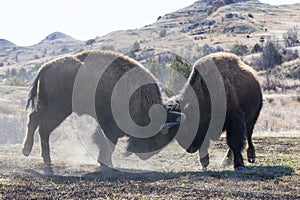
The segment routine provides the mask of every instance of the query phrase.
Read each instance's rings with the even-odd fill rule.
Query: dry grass
[[[174,164],[176,169],[171,171],[154,170],[142,173],[123,172],[113,171],[97,171],[96,165],[84,164],[71,165],[58,156],[53,168],[54,174],[50,175],[45,174],[43,165],[41,165],[41,160],[36,155],[25,160],[19,153],[21,145],[0,146],[1,155],[0,156],[0,197],[4,199],[29,199],[42,198],[57,199],[64,198],[77,199],[98,198],[121,199],[119,198],[148,199],[175,199],[190,198],[235,199],[256,198],[263,199],[267,198],[276,199],[295,199],[300,198],[299,194],[300,180],[299,172],[300,168],[300,152],[298,147],[300,140],[299,138],[256,138],[254,142],[257,148],[257,159],[256,164],[247,166],[249,167],[243,172],[235,172],[230,168],[220,168],[211,170],[204,172],[198,169],[194,170],[183,170],[182,166],[185,164],[180,159]],[[215,146],[214,151],[225,151],[224,139],[220,139]],[[190,165],[190,169],[196,166],[199,167],[198,161],[193,159],[187,159],[186,164]],[[168,151],[168,157],[165,157],[165,162],[173,162],[174,154],[175,151]]]

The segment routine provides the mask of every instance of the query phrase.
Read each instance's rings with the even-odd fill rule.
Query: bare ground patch
[[[65,161],[56,154],[54,148],[53,175],[46,172],[37,150],[32,157],[27,158],[23,158],[20,152],[21,145],[2,145],[0,148],[0,198],[7,199],[33,199],[40,198],[57,199],[66,198],[77,199],[100,198],[108,198],[159,199],[204,198],[240,199],[249,198],[295,199],[300,198],[299,190],[300,186],[300,178],[299,174],[300,166],[300,150],[299,148],[300,138],[255,138],[254,141],[257,151],[257,159],[255,164],[248,164],[247,170],[240,172],[233,171],[231,167],[223,168],[214,163],[208,171],[201,171],[197,159],[197,155],[184,154],[186,157],[173,161],[176,156],[176,144],[169,145],[174,147],[173,152],[166,148],[162,153],[166,156],[164,161],[172,163],[173,167],[170,171],[158,170],[150,170],[142,173],[99,170],[97,165],[84,163],[74,165]],[[214,152],[224,152],[227,148],[223,137],[214,146],[211,158],[215,157]],[[153,162],[161,162],[163,161],[153,159]]]

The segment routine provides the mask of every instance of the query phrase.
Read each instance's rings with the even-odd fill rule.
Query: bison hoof
[[[250,163],[254,163],[255,162],[255,158],[248,158],[248,162]]]
[[[209,164],[209,156],[208,153],[205,157],[201,158],[200,157],[200,162],[204,170],[204,167],[206,169]]]
[[[112,167],[108,166],[104,164],[101,164],[100,168],[99,169],[100,172],[108,173],[109,172],[117,172],[117,170]]]
[[[23,155],[27,157],[29,156],[30,153],[31,152],[26,149],[24,147],[22,150]]]
[[[234,168],[236,172],[237,171],[244,171],[246,169],[245,166],[239,166]]]

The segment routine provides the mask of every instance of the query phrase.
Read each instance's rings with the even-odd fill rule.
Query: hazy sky
[[[101,36],[115,30],[130,29],[139,28],[145,25],[155,22],[158,17],[191,4],[197,0],[119,0],[31,0],[0,0],[0,37],[8,40],[18,45],[30,45],[38,43],[49,34],[55,31],[59,31],[68,34],[77,39],[85,40],[93,38],[97,36]],[[261,0],[261,2],[275,4],[300,3],[300,0]]]

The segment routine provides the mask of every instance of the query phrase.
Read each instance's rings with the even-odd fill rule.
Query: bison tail
[[[31,88],[30,92],[28,96],[27,105],[26,103],[26,108],[27,110],[30,105],[31,105],[32,109],[36,109],[36,105],[35,103],[37,96],[37,92],[39,77],[40,73],[39,73],[34,80],[34,81]]]

